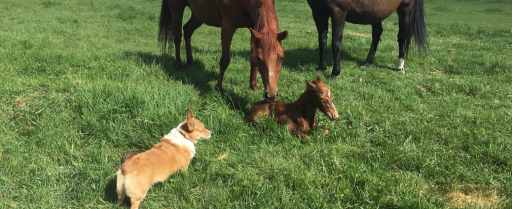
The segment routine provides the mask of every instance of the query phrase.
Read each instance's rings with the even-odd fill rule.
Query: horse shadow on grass
[[[167,75],[168,81],[173,80],[180,81],[184,83],[193,85],[202,95],[204,95],[212,91],[208,84],[211,81],[216,79],[218,75],[214,73],[205,70],[205,65],[199,60],[195,60],[192,66],[184,67],[180,70],[178,70],[175,64],[175,58],[168,54],[158,54],[143,52],[125,52],[126,56],[138,58],[142,64],[147,66],[156,65],[160,66],[162,71]]]
[[[318,48],[304,48],[286,49],[285,45],[285,58],[282,65],[292,72],[303,72],[309,70],[318,70],[318,66],[320,57]],[[341,64],[341,69],[343,72],[344,66],[348,65],[352,65],[352,63],[356,63],[359,68],[366,60],[366,56],[361,57],[357,57],[348,51],[342,49],[340,54]],[[332,49],[329,45],[326,49],[326,57],[327,67],[326,72],[331,73],[334,62],[332,53]],[[378,62],[378,56],[375,62],[370,65],[379,68],[395,71],[396,69],[387,65],[383,65]],[[245,56],[249,63],[249,52],[245,51],[236,51],[232,52],[234,55],[243,57]],[[308,64],[314,66],[313,68],[307,68]],[[362,70],[369,68],[361,67]]]
[[[153,65],[159,65],[161,69],[167,76],[168,81],[173,80],[180,81],[184,83],[193,85],[199,92],[200,96],[204,96],[216,90],[207,83],[215,81],[218,79],[218,71],[217,73],[205,70],[205,66],[200,58],[195,58],[191,66],[184,67],[180,70],[177,69],[174,56],[167,54],[160,54],[162,55],[144,52],[125,52],[125,55],[129,57],[134,57],[139,60],[144,65],[150,66]],[[250,103],[246,98],[230,89],[223,88],[225,89],[220,92],[222,97],[230,109],[241,111],[246,111],[246,106]],[[203,50],[193,47],[193,52],[202,52]],[[248,61],[247,67],[248,71],[250,68],[250,64]],[[229,66],[225,73],[230,73]],[[247,51],[246,56],[250,55]],[[249,88],[248,82],[246,87]],[[244,52],[239,54],[245,54]]]

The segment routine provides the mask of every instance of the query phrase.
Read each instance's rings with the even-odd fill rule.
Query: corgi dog
[[[161,139],[161,141],[148,150],[128,158],[117,172],[117,183],[116,190],[120,204],[127,195],[130,199],[131,203],[131,209],[138,208],[139,204],[145,197],[152,184],[165,181],[171,175],[181,169],[186,169],[196,152],[195,145],[199,139],[207,139],[212,136],[212,132],[206,129],[200,121],[194,118],[192,111],[188,108],[186,120],[180,124]]]

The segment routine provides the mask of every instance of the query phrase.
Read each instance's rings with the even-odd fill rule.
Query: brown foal
[[[286,124],[289,131],[292,135],[303,137],[309,140],[310,137],[302,133],[308,131],[312,128],[316,127],[318,122],[315,116],[317,108],[331,120],[336,120],[338,117],[338,113],[332,100],[332,95],[327,85],[323,81],[317,73],[317,80],[310,82],[306,80],[307,87],[304,93],[300,96],[298,100],[292,103],[277,101],[271,102],[261,101],[253,105],[249,112],[249,115],[244,119],[248,122],[257,122],[262,117],[273,115],[277,122],[281,124]]]

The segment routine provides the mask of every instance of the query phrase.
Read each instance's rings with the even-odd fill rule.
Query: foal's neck
[[[314,117],[316,112],[317,107],[315,106],[313,102],[314,92],[313,93],[310,89],[306,89],[306,91],[300,96],[298,100],[293,103],[299,108],[302,113],[304,113],[306,118]]]

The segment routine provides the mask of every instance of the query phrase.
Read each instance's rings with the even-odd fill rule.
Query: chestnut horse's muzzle
[[[270,97],[268,93],[264,93],[265,99],[267,102],[271,102],[276,101],[279,94],[279,92],[276,92],[276,94],[272,96],[271,95]]]

